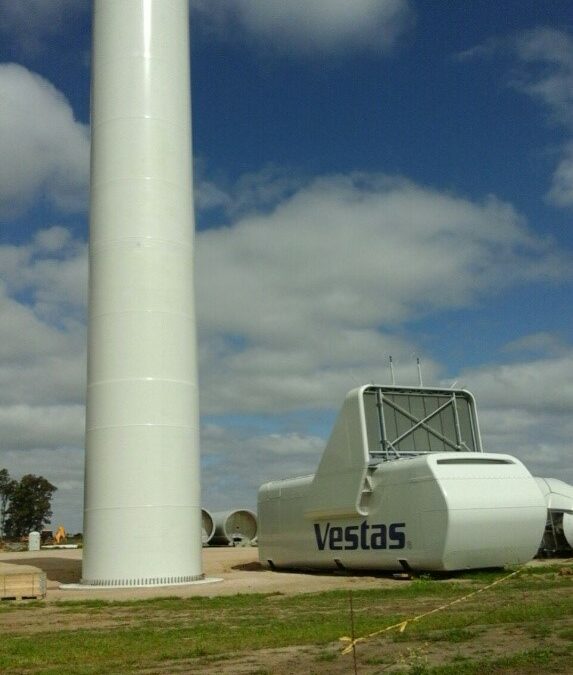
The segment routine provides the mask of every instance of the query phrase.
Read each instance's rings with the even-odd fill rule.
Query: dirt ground
[[[207,580],[215,580],[209,583],[143,588],[111,589],[67,589],[61,587],[67,584],[78,584],[81,577],[82,549],[61,549],[11,553],[0,551],[0,564],[35,566],[47,574],[47,592],[46,601],[92,599],[125,600],[172,596],[182,597],[232,595],[240,593],[273,593],[292,594],[356,588],[381,587],[398,583],[390,575],[378,576],[345,576],[330,572],[322,574],[316,573],[309,574],[294,572],[274,572],[264,568],[258,563],[258,549],[254,547],[205,547],[203,551],[203,569]]]

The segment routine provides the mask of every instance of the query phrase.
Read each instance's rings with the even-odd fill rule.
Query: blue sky
[[[197,268],[204,505],[212,510],[255,506],[257,487],[266,480],[314,471],[335,413],[349,388],[371,381],[389,382],[388,355],[393,355],[399,383],[416,383],[415,357],[422,358],[425,383],[465,386],[477,395],[485,449],[516,454],[537,474],[573,481],[573,341],[571,307],[573,244],[573,13],[567,2],[473,0],[459,3],[400,0],[191,0]],[[59,486],[53,518],[71,530],[81,530],[82,502],[89,116],[90,8],[85,0],[0,0],[0,463],[14,475],[40,472]]]

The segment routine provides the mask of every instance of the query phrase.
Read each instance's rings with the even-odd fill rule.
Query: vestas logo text
[[[406,523],[376,524],[369,525],[365,520],[360,525],[340,526],[332,526],[327,522],[324,530],[319,523],[314,523],[314,529],[318,550],[372,550],[401,549],[405,548],[406,540],[404,529]]]

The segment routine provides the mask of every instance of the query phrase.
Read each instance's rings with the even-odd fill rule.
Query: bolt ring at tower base
[[[94,580],[82,579],[79,584],[62,584],[59,589],[66,590],[80,590],[97,589],[99,590],[129,588],[143,588],[167,586],[175,586],[195,584],[204,584],[222,581],[222,578],[207,577],[203,574],[199,575],[164,577],[122,579],[98,579]]]

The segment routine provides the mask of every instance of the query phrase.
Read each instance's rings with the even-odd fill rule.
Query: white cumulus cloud
[[[559,149],[560,158],[553,175],[547,198],[550,203],[558,207],[573,207],[573,37],[567,30],[547,27],[539,27],[504,39],[494,38],[459,55],[462,58],[477,58],[488,57],[504,52],[509,54],[514,65],[510,82],[511,86],[530,97],[542,106],[546,112],[548,123],[564,132],[565,140]]]
[[[220,0],[216,3],[209,0],[191,0],[191,6],[200,18],[206,19],[214,29],[228,32],[231,26],[239,26],[246,35],[268,49],[278,49],[287,53],[333,53],[348,49],[356,51],[372,50],[381,52],[391,49],[412,24],[413,10],[409,0],[299,0],[264,0]]]
[[[389,353],[400,362],[411,361],[415,346],[409,338],[395,334],[395,328],[407,321],[454,308],[468,307],[491,292],[517,284],[568,276],[568,260],[529,232],[520,216],[511,206],[491,197],[480,203],[425,188],[405,180],[374,175],[356,174],[321,178],[306,184],[268,213],[243,215],[230,227],[201,232],[198,238],[198,294],[205,409],[210,410],[332,405],[352,383],[377,379]],[[424,366],[429,378],[437,371],[431,361]],[[405,376],[415,383],[414,366]]]
[[[235,429],[212,424],[203,426],[201,438],[201,445],[204,462],[202,481],[202,500],[207,509],[222,510],[233,508],[247,508],[256,509],[257,489],[266,481],[304,474],[312,473],[316,468],[325,444],[325,439],[314,435],[291,432],[281,433],[262,433],[254,431]]]
[[[0,65],[0,217],[9,217],[26,209],[36,198],[43,197],[64,211],[81,211],[87,209],[87,189],[89,177],[89,131],[87,126],[78,122],[68,101],[50,82],[20,65],[10,63]]]
[[[405,323],[462,308],[470,309],[478,301],[515,285],[564,279],[570,272],[570,261],[550,244],[535,237],[512,206],[492,197],[478,202],[418,185],[404,179],[368,174],[326,176],[307,181],[277,173],[277,187],[265,170],[224,191],[230,201],[224,208],[235,217],[217,229],[197,232],[197,292],[200,339],[200,400],[203,414],[216,415],[203,430],[204,473],[204,504],[211,507],[254,506],[257,487],[266,480],[314,471],[334,412],[350,388],[372,381],[388,382],[387,356],[394,355],[399,383],[417,383],[414,354],[423,356],[425,382],[437,383],[443,366],[422,354],[415,334],[405,332]],[[27,243],[0,246],[0,443],[8,470],[24,473],[35,457],[41,464],[36,473],[54,461],[48,479],[66,486],[64,505],[76,500],[76,522],[81,509],[81,469],[85,365],[86,244],[58,225],[37,232]],[[523,363],[518,369],[477,370],[462,374],[464,384],[484,398],[484,426],[493,431],[487,443],[494,449],[547,458],[547,468],[565,466],[565,441],[573,405],[570,356],[566,344],[543,358]],[[534,442],[519,419],[553,420],[551,433]],[[539,334],[513,344],[513,350],[545,349],[553,343],[550,335]],[[504,404],[504,391],[518,390],[511,408]],[[74,474],[57,463],[73,456]],[[250,428],[237,422],[234,411],[251,420]],[[544,372],[556,387],[538,385]],[[277,411],[290,416],[277,421]]]
[[[573,141],[570,136],[573,132],[573,36],[562,30],[541,28],[527,32],[517,38],[515,43],[518,57],[523,67],[521,75],[516,81],[516,85],[529,95],[543,104],[548,112],[551,123],[564,127],[570,140],[562,147],[562,156],[554,173],[548,197],[549,201],[559,207],[573,207]]]
[[[459,379],[477,396],[480,414],[480,423],[485,450],[512,454],[520,458],[533,473],[541,476],[558,478],[573,484],[573,459],[571,440],[573,432],[573,352],[570,348],[555,355],[509,364],[469,369],[460,374]],[[534,334],[533,341],[538,341]]]
[[[548,197],[550,202],[559,207],[569,207],[573,206],[573,142],[568,144],[563,151],[563,155],[554,173],[550,190]]]

